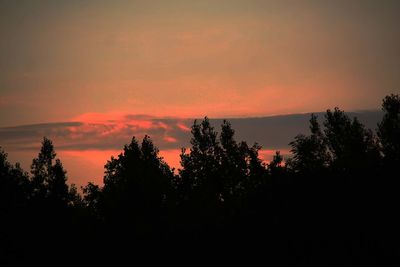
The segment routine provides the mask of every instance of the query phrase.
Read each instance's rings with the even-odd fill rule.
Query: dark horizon
[[[239,261],[247,264],[298,265],[317,266],[334,264],[343,266],[365,265],[380,266],[399,262],[399,219],[395,211],[400,202],[398,190],[400,183],[397,176],[400,163],[400,96],[393,94],[384,98],[380,120],[376,130],[369,129],[357,118],[337,108],[326,111],[321,122],[314,114],[308,119],[308,133],[296,135],[289,144],[291,156],[285,158],[277,151],[267,164],[261,157],[261,146],[240,139],[230,121],[223,121],[219,128],[214,128],[208,117],[191,125],[190,147],[181,151],[181,168],[176,172],[160,157],[156,143],[146,134],[143,139],[133,137],[118,156],[110,158],[104,166],[104,183],[89,182],[80,188],[68,182],[67,170],[52,141],[44,136],[38,155],[33,159],[29,174],[18,164],[11,164],[5,151],[0,149],[0,232],[0,263],[7,265],[61,263],[71,265],[81,263],[97,265],[106,261],[142,264],[172,264],[186,266],[203,266],[212,262],[229,266]],[[284,117],[292,123],[303,116],[297,115]],[[276,126],[281,119],[272,117],[272,123]],[[201,251],[206,253],[200,258],[195,257]],[[66,253],[72,249],[75,254]]]

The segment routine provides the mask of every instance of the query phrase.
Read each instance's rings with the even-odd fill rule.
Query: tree
[[[317,120],[317,116],[312,113],[310,120],[310,130],[311,134],[307,136],[301,134],[296,136],[294,141],[293,141],[288,144],[292,147],[291,151],[294,157],[289,161],[288,166],[292,169],[297,172],[308,173],[315,173],[321,171],[328,166],[330,160],[326,143],[325,137],[323,133]]]
[[[48,198],[53,201],[63,203],[68,203],[70,199],[70,196],[68,186],[66,183],[67,180],[66,173],[60,160],[56,159],[55,163],[52,167],[52,175],[48,178],[47,183],[48,190],[47,195]]]
[[[266,181],[267,176],[267,172],[265,163],[259,158],[259,151],[260,151],[262,147],[257,143],[256,142],[253,146],[248,148],[247,153],[248,153],[247,158],[247,182],[248,186],[246,188],[247,193],[251,193],[251,191],[257,190],[259,186],[264,186]]]
[[[61,161],[59,159],[55,159],[56,155],[52,141],[44,136],[42,143],[42,146],[37,158],[33,159],[31,167],[33,192],[33,197],[38,200],[46,200],[53,205],[61,205],[66,206],[69,201],[69,195],[67,181],[66,172],[63,168]]]
[[[365,129],[364,125],[359,122],[357,118],[350,119],[344,112],[337,108],[333,109],[335,111],[327,110],[324,123],[325,129],[325,138],[332,161],[331,166],[338,171],[345,171],[356,172],[374,168],[377,164],[379,160],[379,155],[376,143],[376,139],[371,130]]]
[[[41,149],[39,153],[37,158],[33,159],[31,167],[32,180],[33,192],[33,197],[42,199],[46,197],[47,193],[47,184],[48,180],[52,174],[52,169],[53,161],[56,155],[52,142],[48,138],[44,137],[42,143]]]
[[[186,214],[185,218],[189,218],[191,226],[199,225],[211,229],[232,222],[234,217],[240,217],[251,198],[256,199],[256,192],[266,180],[266,169],[258,153],[261,148],[257,143],[250,147],[244,142],[237,143],[234,137],[235,133],[229,122],[223,120],[220,136],[213,128],[209,120],[206,116],[201,123],[193,122],[191,144],[190,150],[182,149],[181,160],[180,179],[177,188],[180,197],[179,201],[183,206],[181,213]]]
[[[378,129],[377,133],[380,141],[381,149],[386,161],[392,165],[400,163],[400,96],[392,94],[393,95],[387,96],[383,99],[382,109],[384,113],[383,119],[378,125]]]
[[[15,164],[15,166],[10,163],[7,158],[7,154],[0,146],[0,213],[5,212],[12,212],[22,207],[26,206],[29,199],[30,191],[30,186],[27,173],[23,171],[18,163]]]
[[[221,167],[222,190],[221,195],[225,202],[229,202],[229,200],[237,201],[244,193],[247,178],[248,170],[247,160],[249,156],[249,149],[246,142],[237,143],[234,138],[235,131],[232,128],[230,123],[225,120],[221,126],[220,142],[221,146]]]
[[[96,185],[91,182],[90,182],[84,187],[82,187],[83,197],[83,201],[84,205],[88,208],[88,210],[91,214],[96,216],[99,214],[98,205],[101,193],[101,188],[97,185]]]
[[[96,186],[90,184],[84,189],[85,195],[85,199],[89,205],[98,210],[99,216],[112,225],[118,225],[132,234],[141,236],[152,235],[157,232],[163,220],[165,203],[173,175],[170,168],[158,154],[158,150],[153,144],[149,136],[145,135],[140,146],[134,137],[129,145],[125,145],[123,152],[116,158],[112,157],[105,166],[104,187],[100,189]]]
[[[272,161],[268,164],[269,169],[272,171],[283,167],[283,158],[281,154],[280,155],[280,151],[276,151],[274,156],[273,157]]]
[[[185,197],[192,194],[194,190],[198,197],[204,198],[204,203],[208,203],[211,205],[216,205],[220,200],[220,195],[222,192],[219,168],[221,160],[220,146],[217,137],[217,133],[211,125],[209,120],[206,116],[200,125],[195,121],[191,129],[192,137],[190,142],[192,146],[188,154],[184,148],[181,154],[181,163],[182,169],[179,169],[182,183],[180,187],[184,192]]]

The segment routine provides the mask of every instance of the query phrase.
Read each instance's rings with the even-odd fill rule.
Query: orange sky
[[[260,1],[254,0],[180,1],[176,0],[166,1],[7,1],[2,1],[0,12],[0,115],[0,126],[54,121],[65,121],[86,113],[116,113],[121,112],[159,116],[200,117],[207,115],[214,117],[238,117],[317,111],[339,104],[347,110],[378,108],[383,95],[399,90],[400,26],[399,1]]]
[[[338,105],[345,110],[378,109],[384,95],[400,91],[400,28],[400,1],[373,1],[369,0],[339,1],[288,0],[282,1],[239,0],[167,1],[160,0],[124,1],[69,1],[53,0],[21,1],[3,0],[0,5],[0,127],[53,122],[96,122],[96,119],[118,120],[126,114],[141,114],[146,117],[200,118],[206,115],[215,118],[246,117],[321,111]],[[94,128],[81,126],[75,136],[71,133],[68,145],[73,146],[65,156],[76,162],[80,156],[89,166],[88,151],[78,156],[74,151],[80,151],[77,140],[88,131],[92,134]],[[102,131],[101,136],[112,135],[114,131],[132,134],[130,126],[120,129],[115,125],[110,129],[97,125],[96,136]],[[176,136],[160,135],[162,144],[175,143]],[[142,135],[147,125],[140,125]],[[105,158],[100,150],[98,158]],[[177,149],[171,146],[162,150]],[[160,123],[157,129],[164,129]]]

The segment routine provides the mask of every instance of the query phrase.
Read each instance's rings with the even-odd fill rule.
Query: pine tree
[[[31,167],[33,194],[33,198],[39,201],[43,201],[46,200],[49,204],[58,206],[61,205],[66,206],[69,201],[69,197],[66,173],[60,160],[55,158],[56,155],[52,141],[44,136],[42,143],[42,146],[37,158],[33,159]]]

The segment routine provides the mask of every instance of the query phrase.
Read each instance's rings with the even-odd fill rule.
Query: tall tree
[[[52,174],[53,164],[56,154],[52,142],[48,138],[44,137],[43,139],[41,148],[37,158],[33,159],[31,167],[32,180],[33,192],[33,197],[38,198],[45,198],[47,194],[47,184],[49,179]]]
[[[173,174],[170,168],[159,155],[159,151],[153,144],[149,136],[145,136],[140,146],[134,137],[129,145],[125,145],[124,150],[117,158],[112,157],[105,166],[104,187],[100,189],[90,184],[85,190],[88,194],[84,197],[99,210],[100,214],[107,222],[114,223],[132,224],[134,232],[139,235],[149,233],[150,229],[156,229],[163,219],[163,212],[170,184],[172,180]]]
[[[50,201],[49,203],[60,205],[67,205],[69,200],[69,196],[66,173],[59,159],[55,159],[56,155],[52,141],[44,136],[41,148],[37,158],[33,159],[31,167],[33,192],[34,199],[43,200],[45,199]]]
[[[326,140],[332,160],[332,167],[339,171],[346,171],[355,172],[373,168],[379,160],[379,156],[376,143],[376,139],[371,130],[365,128],[364,125],[359,122],[357,118],[350,119],[342,110],[335,108],[334,111],[327,110],[324,123]]]
[[[182,168],[180,172],[182,184],[181,187],[184,191],[185,197],[194,196],[197,198],[196,203],[202,203],[200,207],[205,208],[208,204],[209,208],[218,206],[221,200],[222,188],[221,174],[220,172],[221,154],[220,152],[221,148],[217,137],[217,133],[211,125],[210,120],[206,117],[199,125],[196,120],[191,130],[192,136],[190,143],[192,145],[188,154],[184,148],[181,154],[181,162]]]
[[[221,163],[222,187],[222,196],[226,203],[230,199],[236,199],[243,194],[246,183],[248,171],[247,161],[249,147],[244,141],[238,144],[234,138],[235,131],[232,128],[230,123],[225,120],[221,126],[220,143],[222,147],[221,152]]]
[[[52,167],[52,175],[48,178],[47,183],[48,192],[47,193],[47,197],[53,201],[55,201],[61,203],[68,203],[70,199],[69,189],[67,183],[66,185],[67,180],[66,173],[60,160],[56,159],[55,163]]]
[[[392,164],[396,164],[400,163],[400,96],[392,94],[393,95],[388,96],[387,95],[383,101],[382,108],[384,115],[382,121],[378,125],[378,130],[377,132],[381,146],[381,149],[385,157],[385,160],[390,162]]]
[[[301,134],[296,136],[294,141],[293,141],[288,144],[292,147],[291,151],[294,157],[289,161],[289,167],[298,172],[309,173],[315,173],[320,171],[324,169],[329,163],[329,158],[328,149],[326,145],[325,137],[317,120],[317,116],[312,113],[310,120],[310,126],[309,126],[311,134],[307,136]]]
[[[23,171],[17,162],[14,166],[8,161],[7,157],[7,153],[0,147],[0,212],[9,212],[22,207],[26,206],[29,199],[30,193],[30,185],[27,173]]]

